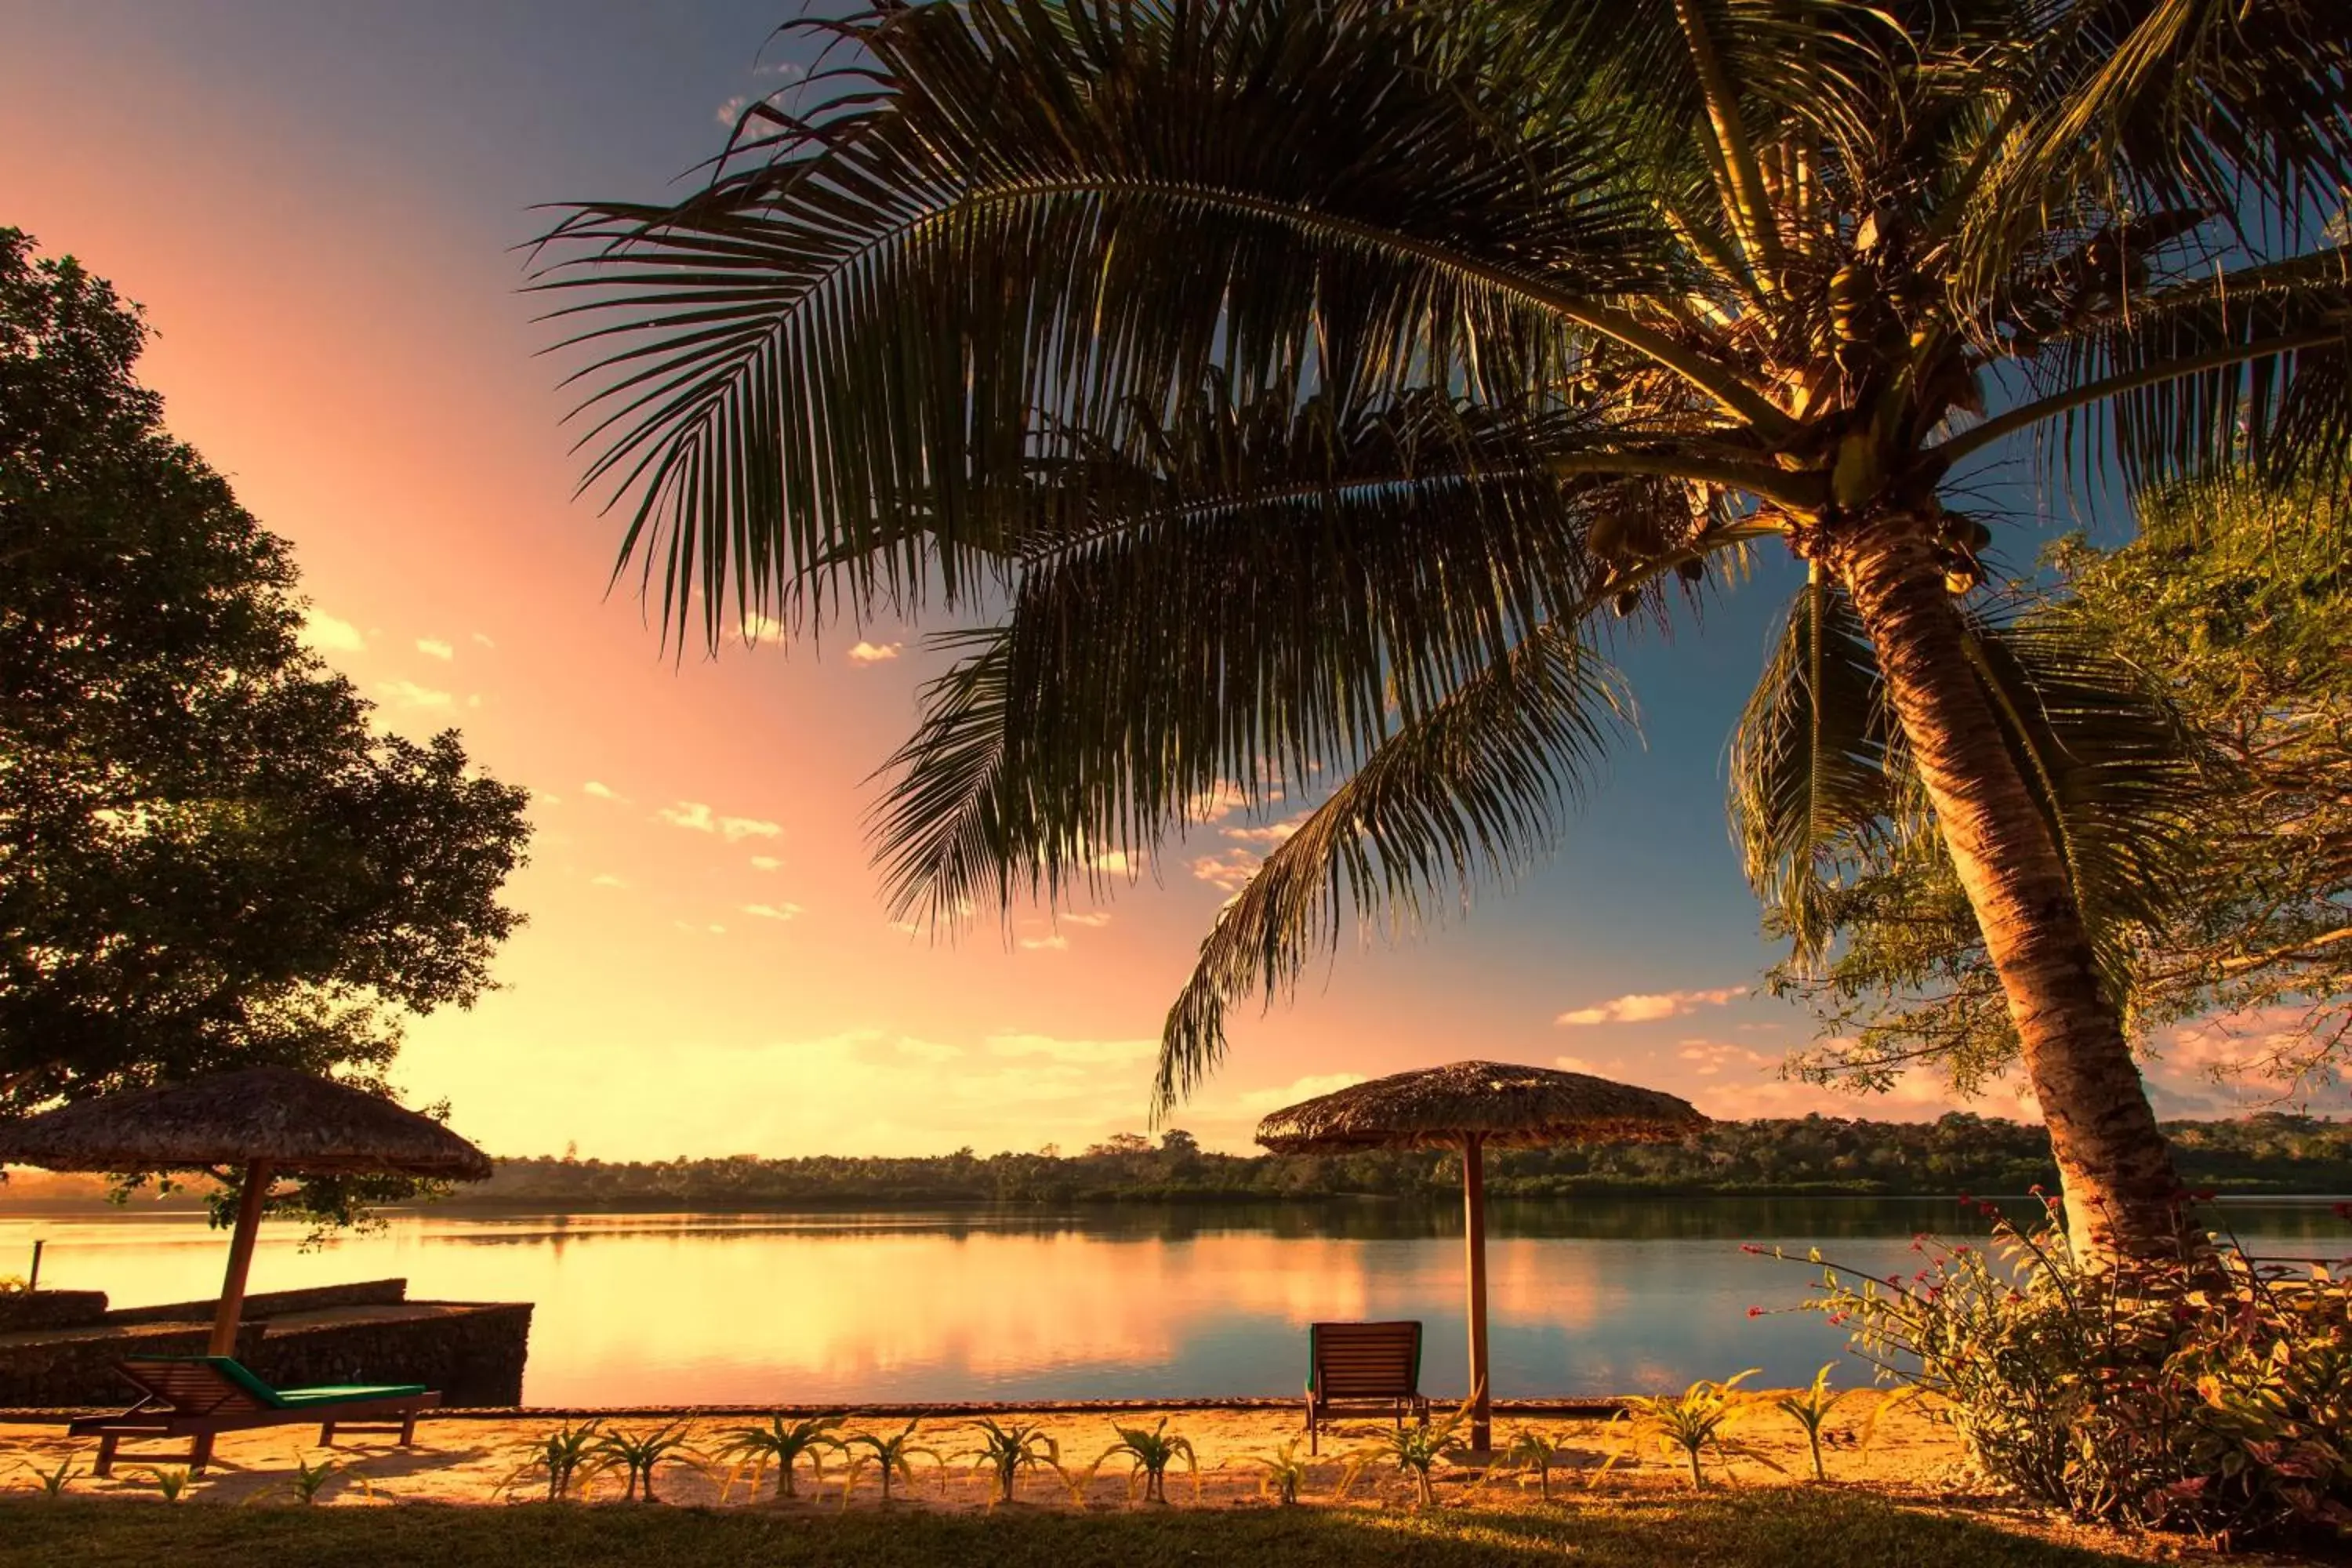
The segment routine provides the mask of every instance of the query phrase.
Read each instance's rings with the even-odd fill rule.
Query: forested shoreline
[[[1352,1198],[1459,1201],[1459,1161],[1444,1152],[1375,1152],[1340,1156],[1230,1155],[1202,1150],[1188,1133],[1171,1131],[1156,1142],[1128,1133],[1080,1151],[902,1157],[718,1158],[627,1163],[556,1156],[500,1158],[492,1180],[455,1189],[440,1201],[446,1205],[551,1210],[950,1205],[1017,1204],[1286,1202]],[[1539,1199],[1576,1195],[1898,1196],[2022,1194],[2037,1184],[2055,1188],[2045,1133],[2036,1125],[1958,1113],[1925,1124],[1823,1117],[1717,1122],[1689,1144],[1600,1146],[1490,1152],[1486,1188],[1496,1199]],[[2352,1193],[2352,1121],[2270,1112],[2235,1120],[2165,1123],[2190,1189],[2229,1194]],[[22,1171],[0,1188],[0,1206],[47,1205],[100,1194],[105,1179]]]
[[[492,1181],[456,1192],[448,1201],[471,1205],[595,1208],[1031,1203],[1286,1201],[1350,1197],[1456,1199],[1459,1160],[1443,1152],[1381,1152],[1327,1157],[1237,1156],[1202,1151],[1188,1134],[1171,1131],[1156,1143],[1128,1134],[1069,1155],[1052,1151],[905,1158],[739,1158],[626,1163],[548,1157],[502,1160]],[[1932,1123],[1904,1123],[1822,1117],[1719,1122],[1690,1144],[1593,1146],[1490,1152],[1486,1187],[1495,1198],[1540,1198],[1583,1194],[1729,1195],[2015,1194],[2056,1183],[2045,1132],[2035,1125],[1955,1113]],[[2166,1127],[2191,1189],[2235,1194],[2352,1192],[2352,1122],[2273,1113],[2231,1121],[2168,1122]]]

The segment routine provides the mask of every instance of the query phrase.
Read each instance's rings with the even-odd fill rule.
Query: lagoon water
[[[1295,1394],[1302,1379],[1306,1323],[1318,1319],[1419,1318],[1428,1324],[1424,1390],[1458,1398],[1465,1384],[1460,1214],[1437,1206],[1340,1203],[1295,1205],[932,1212],[522,1215],[450,1209],[394,1215],[383,1230],[304,1253],[299,1226],[266,1226],[252,1274],[257,1290],[404,1275],[415,1297],[536,1302],[525,1396],[531,1405],[830,1403]],[[1759,1366],[1769,1384],[1800,1384],[1843,1350],[1843,1335],[1808,1312],[1748,1313],[1800,1302],[1818,1271],[1742,1253],[1742,1242],[1808,1250],[1877,1274],[1916,1268],[1915,1232],[1977,1239],[1983,1226],[1948,1199],[1612,1199],[1496,1204],[1490,1216],[1489,1289],[1494,1391],[1501,1398],[1654,1391]],[[35,1237],[47,1240],[43,1286],[106,1289],[119,1307],[194,1299],[216,1291],[226,1238],[198,1214],[113,1214],[101,1209],[39,1216],[0,1211],[0,1271],[18,1272]],[[2220,1214],[2254,1254],[2331,1258],[2352,1253],[2352,1227],[2323,1199],[2228,1203]],[[1864,1382],[1869,1369],[1852,1361],[1838,1381]]]

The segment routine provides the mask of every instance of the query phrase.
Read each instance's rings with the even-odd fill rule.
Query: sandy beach
[[[285,1489],[298,1459],[313,1464],[331,1451],[340,1468],[319,1500],[341,1504],[426,1501],[488,1504],[544,1497],[543,1478],[525,1474],[535,1442],[565,1423],[555,1416],[520,1413],[445,1415],[420,1422],[413,1449],[362,1434],[320,1450],[314,1427],[287,1426],[224,1435],[189,1498],[233,1505]],[[1074,1481],[1118,1437],[1113,1425],[1150,1427],[1162,1420],[1194,1447],[1199,1487],[1178,1461],[1169,1487],[1180,1506],[1258,1506],[1263,1468],[1254,1461],[1302,1434],[1294,1406],[1237,1409],[1061,1409],[997,1413],[997,1421],[1035,1421],[1056,1442]],[[1848,1434],[1867,1418],[1872,1394],[1855,1394],[1837,1412],[1841,1441],[1827,1458],[1832,1478],[1933,1495],[1968,1488],[1968,1466],[1949,1430],[1906,1406],[1880,1421],[1865,1453]],[[1564,1451],[1552,1480],[1555,1493],[1688,1486],[1679,1458],[1629,1450],[1627,1428],[1601,1420],[1497,1414],[1496,1445],[1525,1426],[1539,1432]],[[662,1465],[656,1483],[663,1502],[706,1505],[770,1500],[773,1472],[760,1479],[719,1457],[730,1429],[752,1424],[752,1416],[633,1414],[595,1418],[601,1429],[635,1435],[679,1423],[692,1456]],[[913,1444],[937,1453],[913,1460],[918,1484],[895,1483],[893,1500],[912,1507],[964,1510],[989,1507],[991,1487],[969,1457],[977,1438],[971,1415],[917,1418]],[[1733,1431],[1735,1453],[1727,1464],[1708,1460],[1709,1478],[1749,1485],[1799,1481],[1811,1470],[1801,1434],[1787,1415],[1760,1407]],[[17,1461],[47,1469],[74,1452],[87,1468],[95,1440],[68,1441],[61,1425],[0,1424],[0,1470],[30,1480]],[[1339,1486],[1351,1457],[1376,1442],[1388,1423],[1360,1418],[1326,1429],[1304,1499],[1327,1500]],[[126,1446],[110,1479],[77,1477],[72,1489],[85,1495],[155,1496],[154,1470],[178,1468],[184,1448],[157,1445],[149,1455]],[[1391,1467],[1366,1462],[1347,1498],[1369,1503],[1410,1501],[1412,1488]],[[1082,1487],[1083,1507],[1118,1507],[1129,1501],[1125,1461],[1110,1460]],[[830,1454],[821,1483],[803,1468],[798,1486],[804,1505],[840,1506],[846,1466]],[[1515,1493],[1518,1478],[1451,1463],[1437,1471],[1441,1493],[1478,1482],[1487,1493]],[[1075,1507],[1073,1490],[1049,1470],[1024,1474],[1018,1500],[1029,1506]],[[616,1468],[592,1478],[577,1493],[589,1502],[620,1499],[624,1482]],[[909,1418],[897,1415],[851,1417],[842,1430],[896,1434]],[[878,1502],[880,1487],[870,1465],[854,1484],[852,1507]]]

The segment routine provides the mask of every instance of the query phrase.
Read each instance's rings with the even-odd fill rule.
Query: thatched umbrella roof
[[[291,1069],[262,1067],[83,1101],[0,1125],[0,1161],[60,1170],[119,1172],[215,1169],[264,1162],[276,1173],[287,1174],[386,1173],[468,1181],[487,1179],[493,1170],[486,1153],[435,1121],[364,1090]]]
[[[1679,1139],[1706,1125],[1708,1120],[1679,1097],[1580,1073],[1475,1060],[1397,1074],[1360,1084],[1276,1111],[1260,1122],[1256,1142],[1276,1153],[1334,1152],[1374,1148],[1459,1147],[1472,1135],[1489,1146],[1538,1146],[1577,1142],[1663,1142]]]

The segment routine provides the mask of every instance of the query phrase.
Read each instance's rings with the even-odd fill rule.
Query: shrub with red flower
[[[2083,1519],[2244,1540],[2304,1529],[2352,1530],[2352,1268],[2261,1263],[2224,1242],[2175,1259],[2085,1270],[2074,1264],[2054,1215],[2032,1232],[1998,1221],[1989,1248],[1930,1242],[1928,1269],[1907,1282],[1825,1265],[1821,1293],[1804,1304],[1851,1331],[1853,1347],[1891,1378],[1937,1396],[1929,1405],[1961,1433],[1979,1466],[1994,1479]]]

